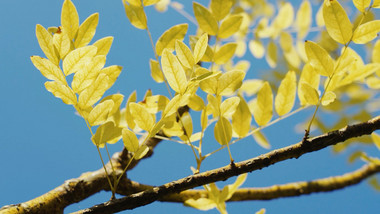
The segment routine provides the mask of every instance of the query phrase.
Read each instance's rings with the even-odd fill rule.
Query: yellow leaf
[[[380,30],[380,20],[373,20],[375,21],[370,21],[358,26],[355,31],[353,36],[352,41],[356,43],[357,44],[363,44],[367,43],[371,41],[377,37]]]
[[[82,68],[82,69],[75,73],[71,86],[74,91],[74,92],[79,93],[92,84],[105,64],[107,58],[103,55],[98,55],[100,56],[93,57],[91,61],[85,64]]]
[[[61,59],[63,59],[70,50],[71,42],[69,37],[66,32],[62,26],[61,31],[57,31],[53,36],[53,42],[55,47],[58,52],[60,60]]]
[[[59,82],[52,81],[50,82],[46,82],[45,85],[46,89],[54,95],[55,97],[59,98],[63,99],[62,100],[65,104],[74,105],[77,103],[77,98],[74,92],[67,86]]]
[[[232,138],[232,128],[230,122],[224,117],[220,117],[218,121],[216,123],[214,129],[214,134],[215,138],[219,144],[223,145],[227,145],[230,141]]]
[[[102,69],[100,72],[101,73],[105,74],[109,77],[108,80],[108,85],[107,90],[113,85],[119,76],[121,72],[122,68],[122,67],[117,65],[113,65]]]
[[[320,78],[319,74],[315,72],[312,66],[308,63],[306,64],[305,64],[300,77],[298,88],[298,97],[302,106],[307,104],[306,100],[304,98],[303,92],[301,89],[301,83],[304,82],[308,83],[312,88],[317,89],[318,89],[320,80]]]
[[[90,62],[92,58],[96,55],[97,49],[95,46],[87,46],[85,47],[79,48],[74,50],[67,54],[67,55],[63,61],[62,65],[64,73],[66,76],[72,73],[74,73],[81,69],[85,66],[86,63]]]
[[[149,151],[149,147],[147,145],[143,144],[138,148],[140,149],[136,152],[135,153],[134,159],[138,160],[144,157]]]
[[[306,41],[305,44],[305,49],[310,65],[321,75],[331,77],[334,72],[334,61],[325,49],[317,44],[317,43],[310,41]]]
[[[69,36],[70,40],[72,41],[75,37],[77,33],[79,26],[79,17],[76,9],[74,4],[69,0],[65,0],[62,7],[61,16],[61,24],[66,31]]]
[[[185,131],[184,136],[181,136],[181,139],[188,142],[190,137],[192,136],[193,130],[193,125],[191,115],[190,116],[189,112],[184,112],[181,117],[181,119],[180,123],[184,130]]]
[[[294,46],[292,46],[289,51],[285,52],[284,51],[284,56],[286,60],[291,67],[297,68],[299,67],[301,63],[301,59]]]
[[[79,48],[87,45],[92,39],[95,34],[96,28],[97,27],[99,18],[99,14],[97,13],[95,13],[91,15],[79,26],[78,33],[75,40],[74,44],[76,48]]]
[[[280,39],[279,41],[280,45],[284,52],[289,52],[293,48],[292,43],[293,43],[292,39],[292,35],[291,37],[290,33],[286,32],[281,32],[280,35]]]
[[[282,4],[278,13],[276,17],[273,22],[273,24],[276,28],[283,29],[287,28],[293,23],[294,15],[294,10],[292,6],[289,2]]]
[[[208,34],[206,33],[204,33],[198,40],[195,45],[194,50],[194,57],[195,63],[198,63],[203,57],[206,51],[208,44]]]
[[[197,111],[201,111],[205,106],[204,102],[202,98],[195,94],[191,96],[190,95],[188,106],[193,110]]]
[[[157,3],[161,0],[143,0],[143,5],[145,6],[149,6]]]
[[[182,96],[179,94],[178,94],[172,98],[166,106],[164,111],[163,112],[163,117],[168,117],[175,113],[176,113],[181,101]]]
[[[266,209],[264,208],[263,208],[258,211],[254,213],[256,214],[265,214],[266,213]]]
[[[154,96],[150,96],[145,99],[145,101],[146,107],[149,113],[154,114],[155,114],[160,111],[164,110],[166,106],[169,102],[169,100],[166,96],[160,95],[156,95]]]
[[[270,149],[271,147],[271,146],[268,140],[264,134],[260,131],[257,131],[252,134],[252,135],[254,139],[257,143],[258,144],[262,147],[266,149]]]
[[[212,62],[214,57],[214,52],[212,48],[211,48],[208,44],[205,52],[203,56],[200,61],[207,62]]]
[[[276,67],[277,63],[277,47],[273,40],[269,40],[271,41],[268,43],[267,49],[266,60],[269,66],[272,68]]]
[[[185,201],[184,204],[186,206],[192,207],[199,210],[204,210],[204,211],[212,209],[216,207],[216,203],[214,201],[207,198],[200,198],[196,199],[190,198]]]
[[[96,41],[93,45],[93,46],[97,47],[97,54],[95,55],[107,55],[111,47],[113,41],[113,37],[111,36],[107,37],[105,37]]]
[[[218,49],[214,55],[214,59],[213,59],[216,64],[224,64],[228,62],[234,55],[237,47],[237,44],[235,43],[228,43],[226,44],[225,44]]]
[[[380,40],[377,40],[373,48],[372,53],[372,62],[375,63],[380,63]]]
[[[188,26],[188,24],[178,24],[165,31],[160,37],[157,42],[155,48],[156,46],[156,51],[157,55],[161,56],[165,48],[170,51],[173,51],[175,48],[175,44],[176,40],[182,41],[184,38],[187,32]]]
[[[223,74],[219,77],[216,90],[216,94],[219,95],[225,96],[232,95],[237,89],[241,87],[243,79],[244,79],[245,75],[246,74],[242,71],[238,70],[232,70],[234,71],[230,71]]]
[[[370,63],[360,68],[353,71],[343,78],[339,83],[341,86],[352,83],[354,81],[360,81],[376,72],[379,72],[380,70],[380,64],[378,63]]]
[[[143,105],[136,103],[130,103],[129,105],[132,116],[137,125],[142,129],[149,132],[154,125],[155,122],[153,117]]]
[[[359,11],[363,13],[365,12],[366,8],[370,6],[371,0],[353,0],[353,2],[355,6]]]
[[[136,102],[137,98],[136,91],[132,92],[134,93],[131,93],[127,100],[126,106],[126,110],[125,117],[128,127],[131,127],[129,128],[134,129],[136,124],[135,123],[132,116],[129,105],[131,103]]]
[[[115,122],[109,121],[99,126],[95,133],[92,137],[91,139],[94,144],[98,147],[104,147],[106,142],[117,142],[120,138],[122,134],[122,128],[116,127],[114,123]]]
[[[378,149],[380,150],[380,136],[377,134],[373,132],[371,135],[371,137],[373,141],[373,142]]]
[[[207,97],[208,103],[207,108],[208,106],[208,111],[211,111],[214,117],[218,117],[220,114],[220,108],[221,98],[220,96],[216,97],[212,96],[214,95],[208,94]]]
[[[201,117],[200,121],[202,130],[205,130],[207,128],[208,122],[208,117],[206,109],[203,109],[201,113]]]
[[[326,24],[324,23],[323,10],[324,4],[322,4],[320,8],[318,10],[315,18],[317,26],[320,27],[324,26]]]
[[[316,105],[318,104],[319,96],[317,91],[311,86],[307,83],[303,82],[301,82],[300,90],[301,90],[303,94],[303,98],[306,102],[308,104],[312,105]]]
[[[241,24],[243,20],[243,16],[241,15],[232,15],[227,18],[223,20],[220,26],[217,37],[224,39],[229,37],[236,33],[240,28]]]
[[[296,94],[296,75],[294,71],[289,71],[281,82],[280,86],[279,86],[277,94],[275,98],[275,109],[279,116],[282,116],[290,112],[294,105],[295,98]]]
[[[210,6],[212,13],[214,16],[218,21],[221,20],[228,15],[233,4],[233,1],[231,0],[212,0]]]
[[[239,97],[232,97],[223,101],[220,106],[220,115],[224,117],[228,117],[235,113],[236,110],[238,105],[239,105],[240,99]]]
[[[310,2],[308,0],[304,0],[301,4],[298,11],[297,10],[296,21],[296,25],[298,29],[297,36],[298,39],[300,39],[304,38],[307,34],[309,30],[312,20],[311,15],[312,17],[312,10]]]
[[[239,88],[239,93],[242,92],[246,94],[247,96],[251,96],[257,93],[263,85],[264,83],[264,81],[259,79],[248,79],[250,80],[245,80],[242,85],[240,89]]]
[[[161,70],[159,62],[155,61],[157,60],[150,59],[150,65],[151,75],[154,80],[158,83],[164,82],[165,78]]]
[[[326,106],[335,101],[336,97],[335,93],[331,91],[327,91],[324,95],[321,101],[321,102],[323,106]]]
[[[99,74],[95,81],[88,87],[80,93],[78,100],[78,105],[81,109],[85,109],[91,106],[97,102],[103,95],[107,89],[108,85],[108,76],[104,74]]]
[[[271,119],[273,114],[273,94],[270,86],[268,82],[265,82],[263,86],[258,93],[257,98],[255,105],[253,114],[256,122],[259,126],[263,126],[267,124]]]
[[[126,15],[129,20],[133,26],[139,29],[141,29],[143,30],[147,28],[147,20],[146,15],[142,6],[128,5],[127,1],[125,0],[123,2],[125,9]]]
[[[130,152],[137,152],[140,146],[139,143],[138,139],[135,134],[135,133],[126,128],[123,128],[122,133],[122,137],[125,148]]]
[[[374,0],[372,6],[374,8],[380,8],[380,0]]]
[[[250,51],[254,57],[260,59],[264,56],[265,52],[265,49],[263,45],[260,40],[250,40],[248,46]]]
[[[366,83],[369,88],[374,89],[380,89],[380,79],[377,77],[374,76],[366,78]]]
[[[40,71],[42,75],[46,77],[47,79],[52,80],[59,82],[63,84],[66,84],[66,80],[60,68],[53,63],[49,60],[38,56],[31,56],[31,60],[35,67]]]
[[[114,102],[111,100],[107,100],[101,103],[100,103],[93,108],[89,114],[87,118],[88,121],[91,126],[94,126],[102,124],[105,122],[110,114],[109,114],[112,109],[114,105]]]
[[[119,110],[120,106],[123,101],[124,97],[122,94],[114,94],[110,95],[104,98],[100,101],[100,103],[110,100],[112,100],[114,104],[112,109],[110,110],[109,115],[113,115],[114,114]]]
[[[195,2],[193,2],[193,8],[196,20],[197,20],[199,26],[202,30],[210,35],[216,35],[218,31],[218,26],[217,21],[215,17],[208,9],[201,5]]]
[[[223,192],[225,187],[227,189],[228,189],[226,197],[223,198],[223,201],[229,200],[236,191],[245,181],[247,177],[247,173],[246,173],[239,175],[234,183],[226,186],[223,188]]]
[[[59,62],[59,59],[58,54],[55,49],[52,36],[44,27],[38,24],[36,26],[36,36],[39,44],[42,50],[48,59],[54,64],[58,66]]]
[[[352,36],[352,31],[353,27],[344,9],[337,0],[326,0],[323,5],[323,16],[327,31],[330,36],[336,41],[342,44],[347,44],[350,40]]]
[[[252,115],[251,114],[248,106],[246,102],[243,97],[240,97],[240,101],[238,106],[237,106],[236,110],[232,116],[232,127],[234,131],[240,138],[244,138],[248,133],[250,131],[250,127],[252,119]]]
[[[187,46],[187,45],[182,42],[183,41],[176,40],[175,46],[175,50],[178,58],[182,65],[190,69],[195,65],[195,61],[193,55],[191,51]]]
[[[171,88],[175,91],[182,94],[186,91],[187,83],[186,75],[184,70],[176,57],[170,52],[166,49],[165,49],[161,58],[161,63],[163,71],[163,72]]]

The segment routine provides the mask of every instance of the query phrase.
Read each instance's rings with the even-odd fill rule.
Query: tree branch
[[[333,131],[308,140],[303,140],[302,142],[280,149],[274,150],[270,152],[251,159],[223,167],[217,169],[186,177],[182,179],[165,184],[161,186],[128,196],[103,203],[95,206],[91,208],[79,211],[76,213],[113,213],[146,205],[162,198],[169,194],[178,193],[185,190],[211,183],[228,179],[230,177],[264,168],[281,161],[293,158],[297,158],[304,154],[319,150],[346,140],[352,138],[370,134],[375,130],[380,129],[380,115],[366,122],[348,126],[339,130]]]

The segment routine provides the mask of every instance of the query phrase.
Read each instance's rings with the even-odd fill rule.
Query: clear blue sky
[[[29,58],[32,55],[43,55],[38,45],[35,35],[35,24],[41,24],[45,27],[59,25],[62,1],[55,0],[11,1],[0,0],[0,93],[1,97],[0,152],[0,207],[7,204],[14,204],[26,201],[38,196],[62,184],[65,180],[78,177],[81,173],[98,169],[101,165],[95,146],[90,142],[90,134],[83,120],[74,114],[74,109],[64,104],[46,91],[43,84],[46,80],[32,64]],[[81,22],[92,13],[99,12],[101,17],[94,40],[107,36],[114,36],[114,42],[107,59],[107,65],[121,64],[124,68],[117,82],[111,89],[112,94],[119,91],[127,97],[133,90],[137,91],[140,100],[147,89],[152,89],[154,93],[167,93],[164,85],[155,85],[150,76],[148,61],[153,54],[146,32],[133,28],[127,19],[121,1],[74,0]],[[380,210],[379,194],[366,183],[364,183],[331,193],[321,193],[300,197],[281,199],[263,202],[256,201],[239,203],[230,203],[227,205],[229,213],[253,213],[261,208],[266,208],[268,213],[374,213]],[[314,154],[308,154],[296,160],[289,160],[266,169],[249,174],[245,187],[258,187],[338,175],[358,169],[363,163],[350,165],[346,162],[348,153],[335,156],[329,148]],[[128,176],[132,179],[147,184],[158,185],[190,175],[190,167],[195,165],[194,157],[189,147],[169,142],[164,142],[155,149],[155,156],[141,162],[138,167],[130,172]],[[311,115],[312,111],[308,109],[265,130],[273,148],[278,148],[295,143],[302,139],[302,134],[297,134],[294,128],[299,121]],[[172,9],[163,14],[157,12],[152,8],[148,8],[148,22],[155,41],[170,26],[188,21]],[[199,213],[200,211],[185,207],[181,204],[155,202],[147,206],[135,209],[132,213]],[[250,138],[231,146],[232,152],[237,162],[266,152]],[[102,192],[78,204],[66,208],[65,213],[85,208],[110,199],[110,192]],[[227,149],[205,161],[202,170],[211,169],[229,164]],[[255,73],[259,73],[266,65],[247,54],[246,59],[256,64],[249,71],[248,78],[253,78]],[[111,152],[121,151],[122,142],[110,146]],[[211,137],[209,141],[210,148],[215,148],[219,145]],[[192,14],[191,2],[186,0],[186,10]],[[196,26],[189,24],[189,33],[194,34]],[[380,155],[372,146],[369,152],[375,155]],[[218,213],[215,209],[208,213]]]

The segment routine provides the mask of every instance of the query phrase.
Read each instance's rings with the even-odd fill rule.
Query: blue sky
[[[81,173],[98,169],[101,165],[95,146],[90,142],[90,134],[83,120],[76,115],[73,108],[64,104],[47,92],[43,84],[46,80],[32,64],[29,58],[32,54],[43,56],[35,36],[35,24],[46,26],[59,26],[62,1],[41,0],[27,1],[10,1],[0,0],[0,93],[2,99],[0,107],[1,116],[0,133],[0,168],[3,170],[0,177],[0,206],[23,202],[43,194],[61,184],[67,179],[79,177]],[[117,82],[111,89],[111,93],[120,92],[127,96],[136,89],[140,101],[147,89],[152,89],[155,94],[167,94],[165,86],[156,84],[150,77],[148,60],[154,57],[146,32],[133,28],[126,17],[121,1],[74,0],[81,22],[92,13],[99,12],[100,20],[94,40],[107,36],[114,36],[114,43],[107,57],[107,65],[120,65],[124,68]],[[282,199],[263,202],[256,201],[239,203],[230,203],[227,205],[229,213],[253,213],[261,208],[266,208],[268,213],[373,213],[380,208],[379,200],[380,194],[371,188],[368,183],[364,182],[358,185],[331,193],[321,193],[308,196]],[[347,160],[348,152],[335,156],[329,148],[314,154],[308,154],[296,160],[289,160],[249,174],[245,187],[258,187],[339,175],[359,168],[363,163],[348,165]],[[189,147],[169,142],[164,142],[155,149],[155,156],[141,162],[138,167],[128,173],[131,179],[147,184],[158,185],[187,176],[191,173],[190,166],[195,166],[195,160]],[[295,143],[302,139],[302,134],[296,133],[294,126],[312,114],[312,109],[307,109],[264,130],[274,149]],[[147,9],[149,27],[155,41],[168,27],[181,23],[188,22],[183,16],[170,9],[165,13],[158,13],[152,8]],[[135,209],[132,213],[178,213],[199,213],[200,211],[185,207],[181,204],[155,202],[147,206]],[[268,151],[256,144],[251,137],[231,146],[235,161],[241,161]],[[110,192],[102,192],[78,204],[66,208],[65,213],[85,208],[110,199]],[[202,170],[212,169],[229,164],[228,151],[223,150],[205,161]],[[262,69],[266,69],[266,64],[247,54],[246,59],[253,62],[247,78],[252,78]],[[112,153],[121,150],[122,142],[109,146]],[[218,145],[210,134],[208,149],[216,148]],[[195,34],[196,26],[190,23],[188,34]],[[186,1],[186,10],[192,14],[191,1]],[[380,155],[372,146],[369,152],[375,155]],[[215,209],[208,213],[218,213]],[[225,184],[218,183],[219,187]],[[226,182],[231,183],[233,179]]]

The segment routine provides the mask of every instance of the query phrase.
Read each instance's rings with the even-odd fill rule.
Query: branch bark
[[[170,194],[176,193],[196,187],[207,184],[228,179],[229,178],[243,173],[250,172],[267,167],[278,162],[285,160],[299,157],[304,154],[320,150],[327,147],[352,138],[370,134],[374,131],[380,128],[380,115],[366,122],[348,126],[339,130],[333,131],[308,140],[304,140],[299,143],[261,155],[257,157],[231,165],[212,170],[198,174],[189,176],[154,188],[119,199],[112,200],[95,206],[91,208],[79,211],[76,213],[113,213],[146,205],[162,198]]]
[[[297,158],[306,153],[313,152],[352,138],[370,134],[374,131],[380,128],[380,115],[366,122],[360,123],[327,133],[311,139],[278,150],[274,150],[270,152],[248,160],[191,176],[156,187],[118,199],[101,204],[85,210],[80,211],[77,213],[113,213],[127,209],[131,209],[151,203],[157,200],[163,200],[171,194],[177,194],[185,190],[191,189],[195,187],[226,179],[240,174],[253,171],[264,168],[281,161],[293,158]],[[101,190],[109,190],[104,171],[102,168],[94,172],[83,173],[79,178],[69,180],[60,186],[41,196],[24,203],[6,206],[0,209],[0,213],[63,213],[64,207],[82,200]],[[117,153],[113,156],[114,166],[123,166],[131,156],[125,149],[123,152]],[[123,185],[130,188],[134,184],[124,177]],[[160,140],[154,139],[158,141],[152,141],[152,146],[155,147]],[[121,174],[121,170],[117,169],[116,172]],[[130,167],[133,167],[138,163],[136,162]],[[130,192],[135,192],[132,188]],[[109,168],[110,163],[106,164]]]

